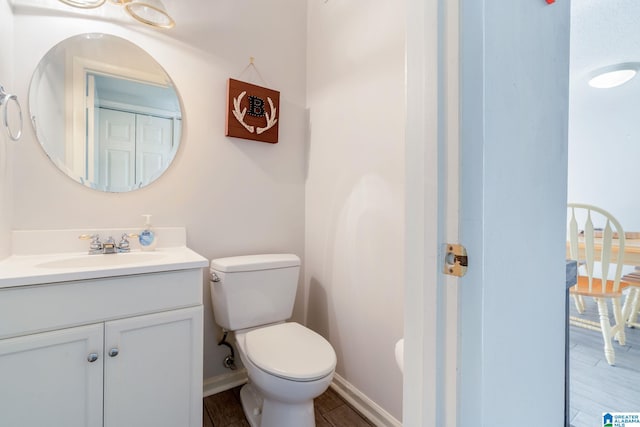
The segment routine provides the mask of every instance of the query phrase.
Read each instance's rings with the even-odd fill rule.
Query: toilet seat
[[[332,373],[336,365],[336,355],[330,343],[320,335],[295,322],[289,322],[253,330],[246,333],[244,341],[247,356],[253,364],[269,374],[293,381],[312,381],[326,376]]]

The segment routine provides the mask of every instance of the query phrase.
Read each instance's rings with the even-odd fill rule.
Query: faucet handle
[[[97,234],[82,234],[78,236],[78,239],[85,240],[91,239],[94,240],[98,239],[99,241],[99,235]]]
[[[122,234],[121,239],[117,246],[119,252],[129,252],[130,250],[130,243],[128,239],[129,238],[137,237],[137,234],[130,233],[126,233]]]
[[[87,240],[91,239],[91,241],[89,247],[89,252],[92,253],[97,253],[103,250],[103,245],[98,234],[83,234],[77,237],[82,240]]]

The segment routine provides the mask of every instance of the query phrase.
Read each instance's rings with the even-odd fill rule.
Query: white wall
[[[94,20],[17,14],[15,18],[14,88],[22,99],[27,99],[30,77],[40,58],[56,43],[75,34],[90,32],[106,32],[126,38],[146,50],[164,67],[175,83],[182,98],[184,109],[184,128],[182,144],[174,162],[167,172],[149,187],[126,194],[100,193],[81,186],[56,169],[38,145],[31,127],[26,128],[23,142],[14,147],[15,229],[36,229],[125,227],[142,225],[141,213],[152,213],[155,226],[187,226],[189,246],[207,258],[265,252],[291,252],[304,255],[304,184],[306,120],[305,103],[305,46],[306,6],[304,2],[289,0],[267,5],[262,0],[248,0],[228,19],[242,23],[241,28],[221,25],[211,32],[219,37],[202,43],[209,51],[198,50],[155,31],[146,30],[139,25],[116,25]],[[275,145],[224,137],[227,78],[238,76],[247,65],[251,56],[256,56],[256,65],[269,86],[281,91],[280,141]],[[211,311],[208,281],[205,281],[205,378],[229,372],[221,364],[227,349],[216,346],[220,331],[214,323]],[[302,320],[304,294],[301,290],[295,312],[296,319]],[[264,20],[270,12],[279,15],[279,20]],[[265,33],[272,35],[268,42],[263,42]],[[6,15],[3,8],[0,15],[4,21]],[[0,7],[6,8],[4,0],[0,0]]]
[[[337,373],[398,419],[402,419],[402,378],[394,360],[394,343],[403,335],[404,203],[404,101],[405,16],[403,2],[371,2],[359,0],[347,2],[309,2],[307,57],[308,82],[307,89],[310,123],[309,169],[306,184],[306,235],[305,248],[308,325],[329,339],[338,354]]]
[[[9,139],[3,125],[0,125],[0,259],[4,258],[10,254],[10,234],[12,217],[13,205],[11,197],[12,193],[12,175],[11,171],[12,147],[13,142]],[[4,86],[7,91],[13,93],[14,90],[12,65],[13,61],[13,13],[8,4],[7,0],[0,0],[0,85]],[[22,105],[27,105],[22,97],[20,101]],[[0,107],[1,114],[3,107]]]

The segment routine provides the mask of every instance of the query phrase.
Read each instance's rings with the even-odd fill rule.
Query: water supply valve
[[[233,346],[228,342],[226,340],[229,331],[223,330],[223,335],[222,339],[218,342],[218,346],[223,345],[229,348],[230,354],[225,357],[223,361],[223,366],[228,369],[235,370],[236,369],[235,360],[235,356]]]
[[[228,369],[235,370],[236,370],[236,367],[234,357],[231,355],[229,355],[225,357],[223,361],[223,366]]]

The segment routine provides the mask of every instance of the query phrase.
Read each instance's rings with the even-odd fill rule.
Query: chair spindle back
[[[615,217],[605,210],[598,207],[586,204],[568,203],[568,221],[569,255],[572,260],[577,260],[579,265],[586,274],[579,271],[579,275],[586,275],[588,279],[589,292],[605,292],[608,280],[613,282],[613,291],[617,292],[620,286],[623,264],[623,258],[625,242],[625,237],[623,229]],[[603,289],[593,289],[595,283],[599,283]],[[614,237],[618,242],[614,251]]]

